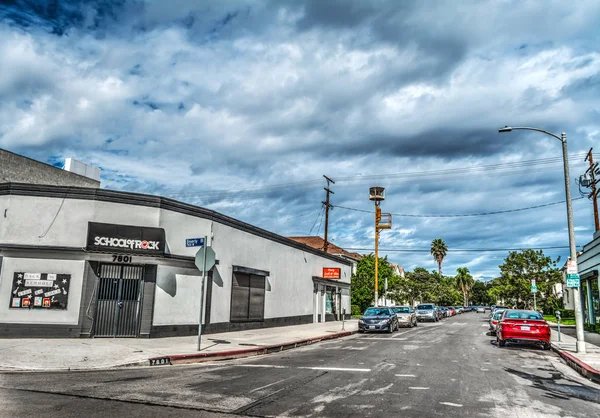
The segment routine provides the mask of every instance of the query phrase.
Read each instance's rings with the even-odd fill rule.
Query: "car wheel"
[[[418,321],[415,321],[414,323],[414,327],[417,327],[418,325]]]
[[[543,345],[543,349],[546,350],[550,350],[552,348],[551,345],[552,344],[546,343]]]
[[[394,329],[394,327],[391,323],[388,328],[388,333],[391,333],[389,334],[393,333]]]
[[[497,343],[498,347],[505,347],[506,343],[505,341],[501,340],[497,337]]]

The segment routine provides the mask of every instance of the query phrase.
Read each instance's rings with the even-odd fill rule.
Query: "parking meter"
[[[558,341],[559,342],[561,342],[560,326],[561,314],[561,313],[558,309],[555,313],[557,320]]]

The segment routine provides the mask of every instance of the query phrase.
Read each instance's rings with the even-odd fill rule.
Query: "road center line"
[[[456,407],[460,407],[464,406],[462,404],[458,404],[449,402],[439,402],[440,404],[450,406]]]
[[[409,389],[414,390],[429,390],[429,387],[409,387]]]
[[[275,368],[284,369],[289,367],[287,366],[276,365],[258,364],[234,364],[233,367],[251,367],[260,368]]]
[[[415,375],[409,374],[397,374],[394,376],[399,377],[416,377]]]
[[[266,385],[261,387],[256,388],[248,392],[250,394],[275,385],[285,381],[288,379],[286,378]]]
[[[347,368],[327,367],[298,367],[298,369],[322,370],[327,371],[343,371],[364,372],[370,372],[371,370],[372,369],[351,368]]]

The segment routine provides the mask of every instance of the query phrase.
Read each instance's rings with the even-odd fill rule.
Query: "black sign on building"
[[[14,274],[11,292],[10,308],[21,309],[31,309],[35,308],[44,309],[67,309],[68,297],[71,275],[67,274],[39,273],[14,272]]]
[[[115,253],[122,253],[155,256],[162,256],[165,252],[165,234],[164,229],[160,228],[144,227],[101,223],[89,222],[88,227],[87,244],[86,249],[89,251],[95,251]]]

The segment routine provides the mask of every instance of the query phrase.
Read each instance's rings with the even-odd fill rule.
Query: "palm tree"
[[[473,277],[471,275],[468,268],[462,267],[457,269],[456,282],[457,286],[459,287],[463,294],[464,298],[464,305],[467,306],[468,304],[468,295],[472,288],[474,283]]]
[[[437,238],[432,241],[430,253],[431,252],[432,257],[433,256],[438,265],[438,271],[441,276],[442,273],[442,264],[445,257],[446,257],[448,248],[443,240],[439,238]]]

